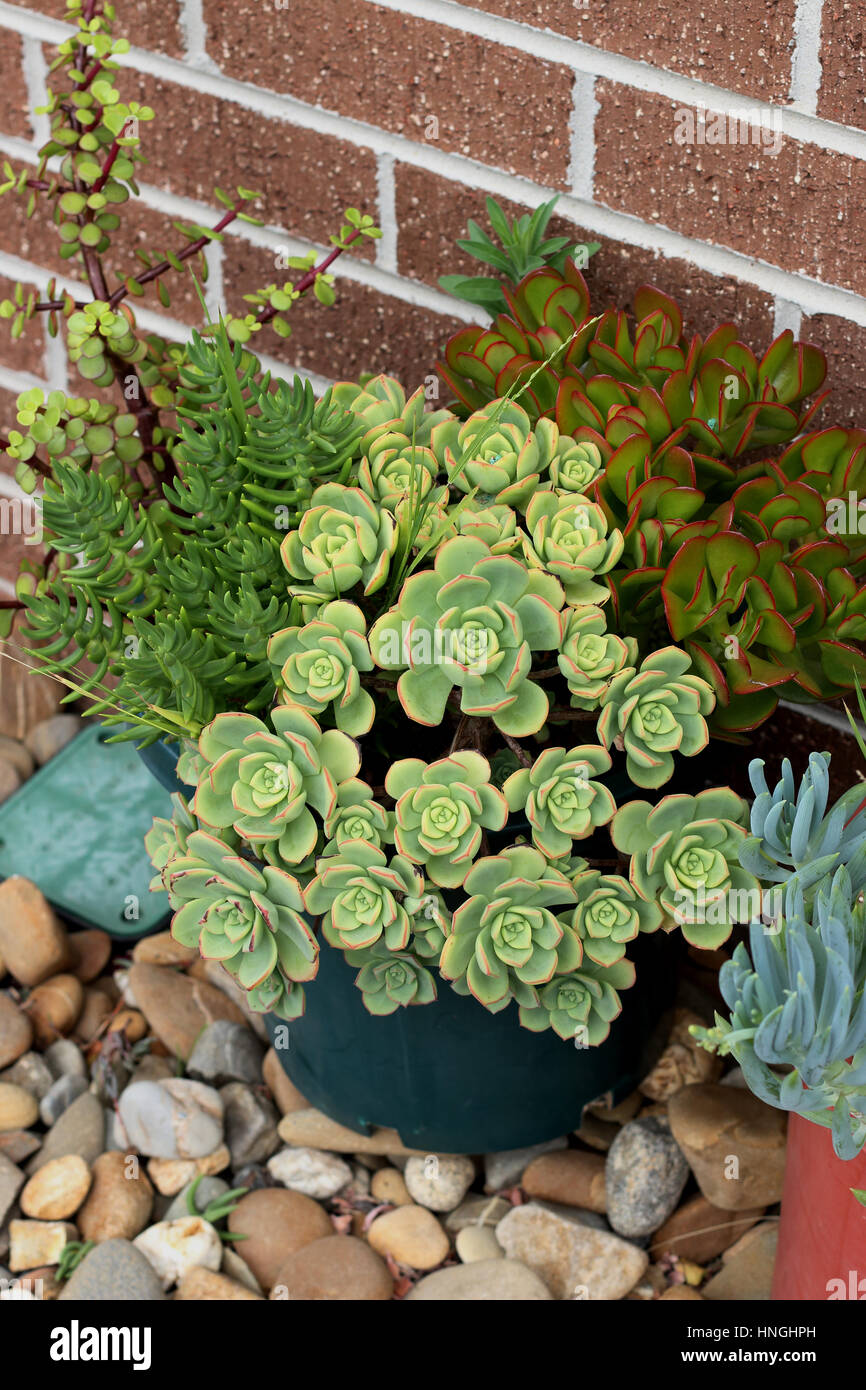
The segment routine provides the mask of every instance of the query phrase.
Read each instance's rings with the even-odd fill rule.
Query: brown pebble
[[[7,971],[22,985],[34,986],[63,970],[68,963],[68,940],[66,930],[40,890],[30,880],[14,874],[0,885],[0,949]]]
[[[24,1053],[29,1050],[33,1040],[33,1029],[31,1021],[14,1000],[5,994],[0,994],[0,1069],[4,1069],[12,1064]]]
[[[271,1046],[264,1057],[262,1068],[263,1079],[268,1088],[281,1115],[285,1115],[296,1111],[309,1109],[309,1103],[296,1088],[283,1068],[276,1050]]]
[[[228,1219],[229,1231],[248,1236],[242,1242],[242,1256],[263,1288],[269,1290],[274,1283],[281,1266],[289,1256],[302,1247],[333,1233],[332,1224],[324,1208],[312,1199],[293,1191],[273,1188],[253,1191],[242,1198]]]
[[[34,1219],[47,1220],[62,1220],[72,1217],[82,1204],[91,1186],[91,1175],[89,1165],[79,1155],[69,1154],[48,1162],[31,1177],[20,1194],[19,1201],[23,1214]]]
[[[237,1281],[219,1273],[199,1267],[193,1267],[180,1279],[175,1296],[175,1301],[264,1301],[261,1296]]]
[[[580,1208],[602,1214],[606,1213],[605,1160],[599,1155],[574,1149],[565,1149],[540,1155],[529,1164],[520,1183],[527,1195]]]
[[[103,991],[93,986],[85,986],[83,993],[83,1004],[75,1027],[75,1038],[85,1045],[90,1043],[105,1030],[105,1025],[112,1012],[113,1005]]]
[[[163,931],[146,937],[137,942],[132,952],[132,961],[159,966],[186,966],[198,958],[198,950],[182,946],[174,940],[169,931]]]
[[[333,1234],[309,1244],[290,1255],[279,1269],[270,1295],[271,1299],[331,1301],[386,1301],[392,1296],[393,1280],[384,1261],[363,1241],[354,1237]]]
[[[92,1164],[92,1185],[85,1201],[78,1213],[76,1221],[83,1240],[93,1240],[98,1243],[115,1238],[131,1240],[143,1230],[150,1220],[153,1204],[153,1189],[137,1156],[112,1150],[99,1155]]]
[[[147,1034],[147,1023],[142,1013],[134,1009],[123,1009],[118,1012],[111,1021],[106,1033],[123,1033],[129,1042],[133,1044],[142,1040]]]
[[[90,929],[70,934],[68,941],[70,956],[70,971],[83,983],[89,983],[97,977],[106,965],[111,953],[111,939],[107,932],[97,929]]]
[[[79,980],[72,974],[57,975],[34,988],[27,999],[26,1008],[33,1025],[35,1038],[38,1045],[45,1048],[59,1037],[68,1035],[74,1028],[82,1012],[84,1001],[84,989]]]

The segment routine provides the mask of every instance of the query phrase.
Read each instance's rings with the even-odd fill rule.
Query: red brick
[[[676,0],[663,6],[656,0],[568,0],[463,0],[470,7],[547,30],[650,64],[733,90],[769,100],[786,100],[791,76],[790,48],[796,0],[765,0],[746,11],[723,0],[704,0],[697,6],[689,0]]]
[[[860,129],[866,128],[866,16],[861,0],[824,0],[821,27],[821,47],[822,81],[818,102],[818,115]]]
[[[146,207],[142,202],[130,202],[120,207],[121,225],[112,236],[112,244],[104,259],[108,273],[109,288],[113,290],[130,274],[138,277],[146,269],[134,254],[137,248],[149,253],[156,264],[167,248],[177,254],[189,244],[173,226],[175,219]],[[201,323],[201,308],[191,274],[186,271],[182,273],[169,270],[162,279],[171,301],[167,309],[161,305],[155,282],[148,283],[142,298],[130,297],[128,301],[134,311],[139,305],[155,312],[164,312],[185,323],[196,324]],[[186,263],[201,283],[200,257],[196,256]]]
[[[157,115],[142,131],[142,141],[149,163],[142,166],[140,181],[212,204],[215,184],[231,192],[240,185],[263,193],[253,210],[271,225],[283,226],[289,234],[321,243],[338,230],[345,207],[355,206],[377,216],[375,159],[369,150],[277,120],[268,120],[232,102],[195,94],[174,84],[139,76],[140,100],[147,100]],[[359,253],[370,260],[375,253],[372,243],[365,242]]]
[[[164,53],[171,56],[182,56],[185,50],[180,23],[180,0],[128,0],[119,0],[116,6],[117,17],[113,31],[117,37],[126,37],[135,46]],[[11,2],[61,20],[67,18],[65,0],[11,0]]]
[[[727,247],[817,279],[862,293],[866,292],[866,264],[862,210],[866,202],[866,166],[865,162],[782,137],[778,154],[751,144],[709,145],[679,145],[675,141],[678,108],[671,100],[633,91],[618,84],[597,83],[600,107],[596,122],[596,199],[610,207],[647,221],[660,223],[682,234]]]
[[[20,338],[13,340],[10,332],[12,320],[0,320],[0,364],[17,371],[28,372],[41,377],[44,373],[45,333],[41,317],[36,317],[25,324],[23,333]],[[0,300],[13,298],[14,281],[0,275]]]
[[[801,339],[821,347],[827,356],[828,372],[825,387],[831,388],[832,393],[816,421],[818,428],[837,424],[866,428],[866,409],[863,398],[864,363],[866,359],[866,328],[832,315],[816,315],[803,318],[800,334]]]
[[[359,0],[319,0],[313,10],[293,2],[285,11],[248,0],[226,5],[220,0],[205,0],[209,53],[228,75],[283,93],[400,134],[412,140],[463,154],[554,186],[565,185],[568,160],[572,78],[569,68],[537,59],[525,53]]]
[[[23,53],[20,36],[5,30],[0,30],[0,67],[3,73],[2,97],[0,97],[0,129],[6,134],[30,140],[34,134],[30,118],[30,103],[22,67]]]
[[[395,374],[410,390],[422,383],[426,376],[435,374],[435,364],[445,343],[461,324],[457,321],[338,277],[336,306],[326,310],[310,296],[295,304],[289,316],[294,330],[289,340],[281,340],[268,331],[257,334],[253,346],[256,351],[269,354],[291,365],[331,378],[356,379],[362,372]],[[273,258],[260,249],[237,242],[227,246],[224,273],[228,300],[253,284],[274,280]]]

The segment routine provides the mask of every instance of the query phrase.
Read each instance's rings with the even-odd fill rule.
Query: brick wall
[[[866,346],[866,9],[862,0],[767,0],[749,6],[725,0],[576,0],[462,0],[117,0],[119,25],[133,46],[120,79],[126,94],[148,97],[158,116],[147,128],[142,234],[157,246],[172,238],[171,219],[216,220],[207,203],[213,182],[263,188],[263,229],[238,227],[211,251],[211,295],[240,308],[240,294],[276,277],[276,253],[324,243],[346,204],[360,205],[384,226],[383,240],[340,262],[339,307],[297,306],[292,340],[258,339],[255,348],[322,381],[369,370],[391,370],[412,385],[429,371],[446,336],[479,313],[442,295],[437,276],[463,267],[452,243],[491,192],[516,212],[560,192],[559,228],[604,243],[587,272],[595,307],[626,306],[636,285],[650,279],[682,300],[689,327],[703,331],[730,317],[759,351],[784,327],[820,344],[829,355],[834,419],[863,424],[860,363]],[[31,161],[45,125],[32,126],[27,107],[44,87],[47,45],[65,33],[63,0],[0,3],[0,151]],[[0,220],[0,278],[42,282],[59,264],[50,230],[21,221],[7,197]],[[33,338],[24,349],[11,347],[0,324],[0,408],[7,412],[12,393],[37,380],[61,384],[67,379],[62,342]],[[181,288],[164,331],[178,337],[196,317],[196,299]],[[155,296],[140,302],[145,327],[164,319]]]

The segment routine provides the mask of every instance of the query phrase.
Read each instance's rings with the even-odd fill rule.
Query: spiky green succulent
[[[517,770],[505,782],[503,791],[511,811],[524,811],[531,825],[533,844],[544,854],[553,860],[571,854],[574,840],[585,838],[596,828],[609,822],[616,810],[616,803],[608,788],[596,778],[611,769],[611,759],[606,750],[596,745],[583,745],[567,750],[560,748],[546,748],[530,767]]]
[[[634,966],[624,958],[609,966],[603,966],[585,958],[579,968],[566,974],[558,974],[538,992],[537,1002],[520,1005],[519,1016],[522,1025],[535,1033],[551,1028],[563,1039],[573,1040],[575,1046],[581,1048],[600,1045],[608,1036],[612,1022],[623,1009],[619,991],[631,987],[635,978]]]
[[[285,1019],[297,1017],[304,1009],[304,995],[299,983],[314,978],[318,967],[318,946],[312,931],[303,916],[304,903],[298,880],[280,868],[268,865],[257,867],[214,836],[199,830],[188,835],[185,853],[174,858],[165,870],[166,885],[174,912],[171,927],[173,937],[183,946],[200,951],[203,957],[218,960],[250,995],[251,1006],[258,1010],[272,1010]]]
[[[409,576],[394,607],[376,621],[369,635],[374,662],[385,670],[403,670],[396,690],[404,710],[413,721],[432,726],[440,725],[453,687],[460,688],[460,711],[470,716],[489,716],[501,731],[519,738],[538,731],[548,715],[548,699],[542,687],[529,679],[533,651],[557,650],[561,641],[563,592],[556,579],[537,570],[530,570],[513,556],[494,555],[482,541],[461,537],[446,542],[438,551],[433,568]]]
[[[218,830],[231,825],[239,836],[255,847],[269,846],[286,864],[299,865],[316,849],[320,826],[312,811],[322,820],[331,816],[337,804],[338,784],[355,777],[361,763],[357,745],[339,730],[322,731],[314,718],[299,705],[280,705],[271,712],[272,729],[251,714],[221,714],[201,733],[200,750],[208,764],[198,783],[194,801],[194,813],[205,824]]]
[[[391,951],[379,941],[374,946],[352,952],[351,963],[361,965],[355,983],[362,993],[365,1007],[372,1015],[385,1016],[395,1013],[398,1008],[433,1003],[437,996],[436,985],[430,970],[409,951]]]
[[[289,532],[281,544],[282,560],[292,582],[292,592],[313,604],[321,604],[362,584],[364,594],[372,594],[385,583],[396,542],[396,533],[392,513],[373,502],[361,489],[328,482],[316,489],[297,529]]]
[[[386,792],[396,801],[394,835],[397,848],[402,855],[425,868],[431,880],[442,887],[456,888],[461,885],[481,845],[484,830],[500,831],[506,823],[508,811],[505,795],[490,784],[490,764],[480,753],[464,749],[428,765],[419,759],[402,759],[391,766],[385,781]]]
[[[572,923],[581,939],[585,956],[599,965],[608,967],[624,957],[627,943],[635,939],[639,932],[653,932],[662,925],[663,913],[657,902],[642,899],[631,884],[622,875],[601,873],[598,869],[587,869],[571,878],[579,899],[572,918]]]
[[[459,489],[465,492],[476,490],[482,505],[493,502],[524,510],[556,452],[560,432],[551,420],[540,421],[534,430],[524,409],[515,402],[498,399],[473,414],[461,425],[448,424],[441,428],[441,436],[449,438],[443,453],[448,476]]]
[[[691,660],[681,649],[671,646],[652,653],[644,659],[638,671],[628,668],[615,676],[602,696],[602,707],[597,726],[598,737],[607,748],[616,747],[626,751],[628,776],[640,787],[658,787],[670,779],[674,768],[673,752],[687,757],[696,755],[707,745],[709,734],[704,716],[712,711],[715,701],[711,688],[703,679],[690,673]]]
[[[691,945],[714,950],[727,939],[736,923],[748,923],[761,908],[761,891],[757,878],[739,864],[738,853],[746,836],[747,805],[732,789],[719,787],[688,795],[668,795],[655,806],[643,801],[632,801],[615,813],[610,834],[617,849],[630,856],[629,881],[644,900],[657,903],[669,918],[668,929],[678,925]]]
[[[615,566],[625,548],[622,533],[616,529],[610,530],[602,508],[583,495],[567,493],[563,495],[550,491],[538,491],[526,506],[526,521],[531,540],[523,546],[530,563],[541,567],[557,577],[562,585],[569,604],[604,604],[610,597],[610,589],[600,578]]]
[[[316,876],[306,889],[305,902],[308,913],[323,918],[323,933],[329,944],[349,951],[372,946],[381,939],[389,951],[403,951],[411,938],[411,917],[406,905],[406,898],[420,905],[423,894],[423,877],[417,868],[399,854],[389,858],[382,850],[366,841],[348,841],[339,853],[321,858],[316,867]]]
[[[577,900],[572,883],[546,860],[540,852],[527,846],[513,846],[499,855],[482,858],[471,867],[464,883],[465,899],[453,914],[451,929],[441,953],[440,974],[454,982],[458,992],[470,993],[493,1013],[505,1007],[512,997],[533,1007],[537,1002],[536,987],[547,983],[557,971],[568,972],[580,965],[582,950],[576,933],[550,910],[556,905],[563,909]]]
[[[370,694],[362,687],[359,673],[371,671],[373,665],[366,636],[366,620],[358,606],[344,601],[336,600],[323,606],[314,619],[303,626],[283,629],[272,637],[268,645],[268,659],[275,672],[277,686],[291,703],[302,705],[318,717],[331,706],[337,727],[354,738],[369,731],[375,716],[375,704]]]
[[[561,672],[568,684],[572,707],[588,710],[597,709],[613,678],[626,668],[635,666],[638,655],[637,641],[633,638],[623,638],[607,631],[607,622],[604,610],[595,605],[580,605],[570,609],[567,615],[561,647],[557,660]]]

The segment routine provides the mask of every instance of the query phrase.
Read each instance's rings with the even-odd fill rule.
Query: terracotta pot
[[[854,1160],[842,1161],[833,1152],[830,1130],[792,1114],[790,1122],[778,1252],[772,1292],[773,1300],[825,1301],[843,1299],[866,1300],[866,1208],[858,1202],[850,1189],[866,1189],[866,1150]]]

